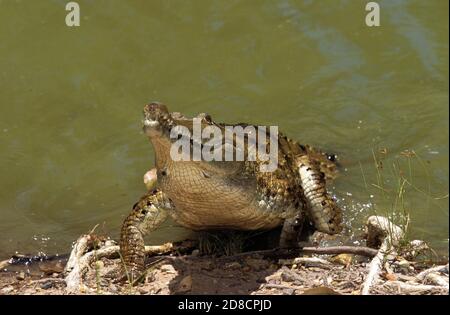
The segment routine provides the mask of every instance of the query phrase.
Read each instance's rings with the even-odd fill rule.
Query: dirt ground
[[[299,261],[294,258],[284,259],[276,257],[265,257],[259,253],[245,255],[215,257],[211,256],[200,256],[195,250],[188,254],[180,255],[163,255],[150,257],[147,262],[149,267],[145,282],[134,287],[127,283],[115,283],[114,274],[121,265],[120,259],[102,258],[93,263],[85,275],[77,292],[68,292],[63,270],[67,257],[52,261],[2,266],[3,272],[0,272],[0,294],[40,295],[65,294],[164,294],[206,294],[279,295],[360,295],[361,287],[368,272],[369,258],[345,254],[334,256],[321,256],[315,255],[306,257],[308,261]],[[447,286],[429,285],[425,282],[418,284],[414,276],[430,266],[423,263],[407,262],[401,258],[394,258],[389,271],[383,270],[378,281],[371,290],[371,294],[448,294],[448,265],[446,271],[439,274],[446,281]],[[406,290],[400,284],[414,283],[419,286]]]

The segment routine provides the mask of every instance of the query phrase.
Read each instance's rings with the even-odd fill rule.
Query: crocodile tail
[[[322,170],[320,161],[308,155],[299,155],[296,160],[298,167],[300,178],[310,217],[318,231],[330,234],[335,234],[342,231],[342,211],[337,205],[335,201],[327,192],[326,187],[325,175]]]

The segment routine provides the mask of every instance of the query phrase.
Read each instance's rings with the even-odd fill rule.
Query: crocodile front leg
[[[318,162],[312,159],[310,159],[308,155],[302,155],[297,157],[297,162],[301,183],[306,200],[308,212],[317,230],[329,234],[335,234],[341,232],[342,228],[342,211],[328,193],[326,189],[325,174],[320,171],[320,166]]]
[[[123,223],[120,238],[120,251],[123,261],[123,268],[121,275],[124,279],[129,281],[133,284],[142,279],[145,272],[145,253],[144,236],[161,225],[167,218],[167,209],[171,207],[170,202],[163,192],[157,190],[153,190],[142,197],[139,202],[134,205],[131,212]]]

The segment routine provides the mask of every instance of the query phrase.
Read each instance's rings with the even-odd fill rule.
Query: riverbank
[[[0,294],[28,294],[32,295],[51,294],[146,294],[151,295],[184,294],[231,294],[254,295],[266,294],[301,295],[342,295],[395,294],[440,295],[449,293],[449,270],[448,260],[440,261],[430,259],[428,254],[433,251],[421,240],[407,241],[403,230],[384,217],[372,216],[367,220],[365,246],[340,245],[336,246],[325,246],[319,242],[325,235],[316,235],[316,245],[297,249],[270,249],[230,252],[231,247],[238,247],[236,237],[227,240],[221,235],[219,243],[213,243],[218,239],[217,235],[212,240],[205,237],[199,240],[189,240],[157,246],[146,246],[147,259],[146,264],[147,271],[140,284],[128,281],[117,282],[123,267],[116,241],[92,233],[81,236],[74,245],[70,255],[49,257],[32,257],[16,256],[0,263]],[[213,247],[213,253],[207,253]]]
[[[0,272],[0,294],[50,295],[55,294],[139,294],[234,294],[253,295],[266,294],[303,295],[315,294],[328,295],[359,295],[367,275],[371,260],[367,258],[358,258],[353,255],[344,254],[328,257],[321,255],[314,255],[295,258],[284,258],[268,257],[259,253],[229,257],[198,256],[194,249],[193,254],[176,256],[155,256],[148,260],[149,269],[144,283],[132,286],[127,283],[117,284],[112,276],[121,266],[120,258],[114,259],[103,257],[92,264],[76,291],[69,290],[63,271],[47,270],[53,273],[38,277],[14,272]],[[420,275],[431,266],[424,263],[410,262],[396,256],[390,263],[389,271],[383,270],[377,282],[371,287],[370,294],[448,294],[448,265],[426,276]],[[447,286],[438,285],[430,275],[435,275],[447,282]]]

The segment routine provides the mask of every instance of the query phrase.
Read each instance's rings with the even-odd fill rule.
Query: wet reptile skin
[[[252,230],[267,230],[283,225],[280,241],[280,246],[294,246],[302,223],[306,220],[311,221],[317,230],[330,234],[340,233],[341,229],[342,214],[340,209],[326,191],[326,179],[334,177],[336,166],[327,155],[306,145],[301,145],[279,133],[278,138],[278,168],[273,172],[261,172],[259,168],[261,161],[238,161],[228,162],[184,161],[174,162],[170,156],[170,148],[174,140],[169,137],[171,128],[177,125],[182,125],[192,130],[192,120],[179,113],[170,113],[164,105],[157,103],[152,103],[144,107],[144,131],[149,138],[154,148],[157,173],[157,181],[156,188],[145,195],[135,205],[123,224],[121,232],[120,248],[128,276],[135,278],[144,271],[144,236],[156,228],[169,216],[182,226],[194,230],[223,229]],[[224,129],[225,124],[216,123],[207,114],[201,114],[196,117],[202,118],[202,128],[211,125]]]

